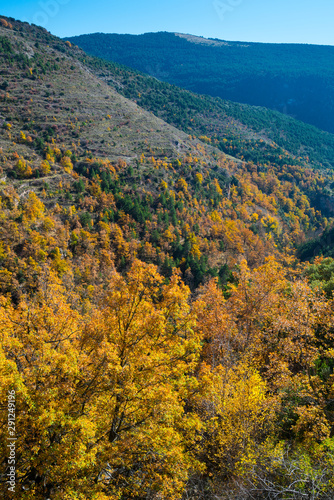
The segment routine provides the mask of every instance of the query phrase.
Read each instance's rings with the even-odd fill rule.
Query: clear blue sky
[[[17,0],[0,0],[0,14],[41,25],[56,35],[63,37],[95,32],[140,34],[146,32],[166,31],[186,33],[228,40],[247,41],[321,44],[334,45],[334,0],[167,0]]]

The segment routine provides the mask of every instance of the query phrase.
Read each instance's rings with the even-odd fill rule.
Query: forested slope
[[[92,55],[126,65],[149,74],[162,81],[171,83],[195,92],[233,101],[266,107],[292,116],[330,132],[334,132],[333,105],[334,48],[330,46],[322,46],[302,44],[274,44],[224,41],[174,33],[160,32],[140,35],[124,35],[97,33],[73,37],[69,39]]]
[[[142,86],[150,106],[156,106],[147,78],[121,67],[94,60],[68,42],[61,41],[40,28],[6,18],[0,18],[0,181],[0,488],[4,499],[137,499],[214,499],[333,498],[333,365],[333,260],[317,259],[312,265],[300,263],[297,251],[301,244],[331,228],[333,169],[325,167],[326,161],[313,163],[260,137],[251,143],[255,153],[259,148],[259,161],[224,154],[218,143],[224,142],[225,117],[216,142],[209,129],[178,129],[140,107],[125,96]],[[166,85],[166,115],[171,123],[172,95],[176,114],[185,101],[198,106],[202,98]],[[15,408],[15,488],[9,491],[8,402]]]

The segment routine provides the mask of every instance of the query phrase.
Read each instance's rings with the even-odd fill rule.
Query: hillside
[[[207,500],[285,498],[331,500],[334,494],[334,412],[333,403],[334,343],[333,260],[317,258],[312,265],[301,263],[301,248],[313,238],[324,238],[332,232],[334,176],[330,155],[332,135],[277,113],[200,96],[120,66],[87,56],[82,50],[36,26],[0,16],[0,400],[0,490],[4,500]]]
[[[237,102],[266,107],[289,115],[327,131],[334,132],[333,109],[334,48],[330,46],[319,46],[292,44],[267,44],[214,40],[188,35],[160,32],[141,35],[123,35],[98,33],[73,37],[68,39],[82,48],[89,54],[123,64],[149,74],[162,81],[168,82],[195,92]]]
[[[24,26],[30,37],[21,41],[20,31],[3,29],[3,62],[8,65],[2,72],[4,90],[2,96],[2,167],[7,178],[23,198],[33,184],[36,194],[44,193],[47,206],[60,200],[64,208],[63,221],[67,220],[67,211],[76,199],[76,214],[71,219],[73,228],[80,222],[93,229],[100,221],[111,220],[132,243],[134,254],[149,255],[151,260],[170,272],[182,262],[182,272],[190,271],[192,286],[197,286],[206,274],[226,276],[226,268],[239,260],[234,251],[247,256],[250,263],[260,262],[267,255],[301,242],[310,231],[318,231],[324,223],[323,216],[332,217],[332,170],[310,169],[307,159],[293,155],[268,139],[264,140],[249,128],[244,129],[241,141],[242,126],[220,112],[218,107],[209,109],[207,100],[165,84],[158,93],[154,82],[120,67],[90,59],[68,42],[62,42],[43,31]],[[169,125],[116,92],[116,88],[128,96],[130,90],[153,107],[168,110],[164,113],[170,120],[174,108],[177,123],[178,113],[193,113],[193,117],[187,117],[191,132],[196,132],[199,138],[189,135]],[[91,195],[95,192],[109,194],[109,206],[105,214]],[[119,248],[114,258],[117,266],[124,266],[131,254]],[[218,149],[240,156],[244,161],[236,160]],[[165,96],[166,105],[161,104],[160,95]],[[266,236],[275,228],[271,240]],[[234,145],[238,142],[242,144],[239,150]],[[251,116],[251,107],[246,113]]]
[[[206,137],[204,142],[210,140],[221,150],[238,158],[265,164],[273,158],[278,162],[284,163],[284,158],[279,159],[280,155],[289,156],[289,161],[303,161],[316,167],[322,166],[332,168],[334,164],[334,134],[327,133],[282,114],[264,108],[245,105],[198,95],[140,73],[118,64],[105,62],[100,59],[81,55],[80,57],[96,74],[119,92],[138,103],[144,108],[163,118],[167,122],[199,137]]]

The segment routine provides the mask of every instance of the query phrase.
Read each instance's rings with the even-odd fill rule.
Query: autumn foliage
[[[1,304],[1,396],[4,401],[9,389],[15,388],[17,401],[17,426],[20,430],[17,442],[19,498],[112,498],[140,498],[149,491],[152,498],[180,498],[186,485],[191,483],[194,473],[202,482],[209,478],[213,492],[232,477],[239,477],[242,483],[260,470],[264,460],[270,465],[284,455],[284,445],[290,443],[290,453],[301,449],[312,460],[314,453],[330,468],[331,436],[334,416],[331,410],[333,351],[333,315],[332,300],[312,290],[306,282],[292,276],[272,259],[252,272],[243,261],[237,274],[237,281],[225,298],[214,279],[201,288],[195,301],[190,300],[189,290],[175,273],[167,282],[153,265],[135,261],[124,278],[115,271],[100,290],[88,290],[87,298],[79,298],[68,278],[61,280],[53,270],[45,269],[38,278],[38,288],[33,297],[23,293],[17,305],[4,295]],[[2,456],[6,456],[6,427],[2,425]]]
[[[21,24],[2,20],[0,30],[12,37],[0,36],[0,65],[8,80],[1,84],[0,104],[5,118],[0,133],[0,489],[3,498],[21,500],[193,500],[332,499],[334,495],[334,302],[334,259],[317,256],[311,264],[298,261],[303,243],[316,236],[308,252],[320,241],[331,242],[333,171],[310,166],[307,158],[290,154],[273,143],[254,142],[250,161],[225,155],[236,152],[235,140],[219,139],[214,130],[201,131],[198,136],[182,134],[180,143],[148,127],[157,125],[140,111],[123,112],[120,99],[103,81],[87,71],[76,47],[55,38],[35,26],[25,27],[33,54],[22,53]],[[7,488],[8,461],[7,394],[16,390],[16,491],[11,493]],[[116,75],[123,75],[126,88],[126,69],[114,69]]]

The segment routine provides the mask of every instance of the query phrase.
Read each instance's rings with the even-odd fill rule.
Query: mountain
[[[195,94],[123,66],[89,56],[69,41],[61,40],[40,27],[0,16],[0,400],[0,489],[3,499],[204,500],[283,498],[330,500],[334,495],[333,435],[334,431],[333,384],[334,362],[334,259],[316,258],[311,265],[301,261],[318,253],[313,242],[322,242],[326,253],[333,239],[333,135],[273,111]]]
[[[296,120],[281,113],[272,111],[265,108],[239,104],[207,96],[201,96],[168,84],[115,63],[108,63],[96,58],[89,58],[86,54],[83,60],[89,65],[96,74],[119,92],[165,120],[188,133],[194,134],[198,137],[207,136],[221,150],[238,158],[258,162],[266,163],[270,158],[272,152],[272,146],[282,149],[291,156],[302,158],[316,167],[322,166],[332,168],[334,164],[334,134],[323,132],[315,127]],[[265,155],[262,149],[266,149]]]
[[[171,83],[197,93],[210,95],[227,100],[265,107],[282,112],[327,131],[334,132],[333,108],[334,96],[334,47],[296,44],[274,44],[239,42],[230,42],[176,33],[159,32],[140,35],[124,35],[99,33],[70,37],[69,40],[82,48],[89,54],[126,65],[151,75],[159,80]]]
[[[189,275],[189,283],[195,288],[208,276],[217,276],[226,281],[229,269],[244,255],[253,266],[272,253],[283,255],[325,227],[328,218],[333,216],[333,135],[275,112],[197,95],[120,66],[88,56],[70,42],[62,41],[40,29],[20,23],[11,28],[2,27],[1,49],[3,65],[1,86],[2,150],[1,164],[5,182],[10,182],[23,200],[30,190],[45,197],[45,204],[51,208],[54,202],[63,206],[63,219],[75,200],[75,215],[71,216],[70,226],[98,227],[99,221],[109,221],[124,239],[124,245],[114,250],[113,262],[119,270],[136,254],[155,263],[168,274],[180,266],[183,276]],[[70,239],[61,251],[74,253]],[[102,210],[105,202],[111,207]],[[103,201],[107,194],[110,202]]]

